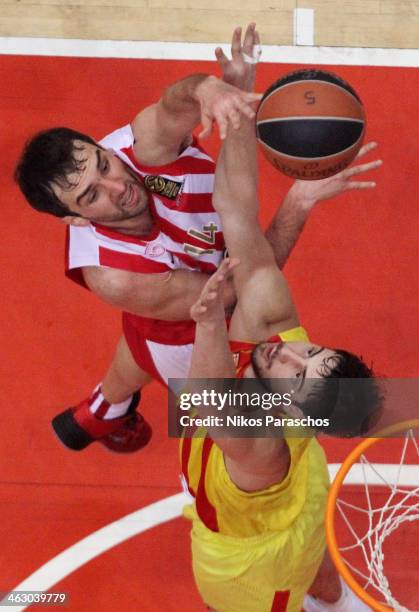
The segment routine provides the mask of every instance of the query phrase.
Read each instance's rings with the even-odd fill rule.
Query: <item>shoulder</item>
[[[99,143],[102,147],[109,149],[113,149],[118,150],[133,146],[134,140],[134,134],[131,125],[127,123],[127,125],[117,129],[100,140]]]

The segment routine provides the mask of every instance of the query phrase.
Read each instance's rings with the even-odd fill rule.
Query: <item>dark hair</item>
[[[324,365],[326,373],[322,378],[307,380],[309,384],[309,390],[307,398],[298,405],[305,415],[317,419],[329,419],[329,427],[321,427],[317,429],[327,434],[345,437],[351,437],[364,435],[377,423],[382,412],[383,395],[372,370],[361,358],[347,351],[338,349],[332,349],[336,353]]]
[[[68,215],[78,216],[77,214],[69,211],[54,193],[52,187],[54,183],[59,184],[66,188],[72,188],[72,184],[68,179],[68,175],[82,170],[84,166],[84,160],[77,160],[74,155],[74,151],[82,149],[74,145],[74,141],[78,140],[95,145],[96,143],[91,137],[65,127],[59,127],[40,132],[31,138],[26,144],[15,170],[15,179],[29,204],[38,211],[45,212],[60,217]]]

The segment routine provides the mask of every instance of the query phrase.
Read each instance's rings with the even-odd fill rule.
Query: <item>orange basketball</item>
[[[258,109],[256,121],[258,140],[266,157],[278,170],[291,177],[306,180],[316,180],[331,176],[342,170],[351,163],[362,145],[365,131],[365,112],[360,98],[351,86],[335,74],[315,69],[305,69],[289,73],[277,81],[265,92]]]

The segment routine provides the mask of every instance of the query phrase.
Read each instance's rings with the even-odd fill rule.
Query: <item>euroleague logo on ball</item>
[[[355,157],[362,145],[365,132],[365,113],[361,100],[353,88],[337,75],[321,70],[310,69],[296,71],[286,75],[274,83],[264,94],[257,112],[256,125],[258,140],[264,154],[273,166],[288,176],[304,180],[317,180],[332,176],[347,167]]]

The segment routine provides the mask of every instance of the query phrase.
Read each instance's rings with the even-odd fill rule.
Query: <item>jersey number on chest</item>
[[[209,224],[203,226],[202,231],[192,228],[190,228],[187,232],[188,235],[201,241],[209,245],[210,246],[215,244],[216,231],[220,228],[212,222]],[[203,248],[193,245],[184,242],[183,248],[185,253],[195,256],[199,257],[205,254],[211,254],[215,252],[215,248]]]

